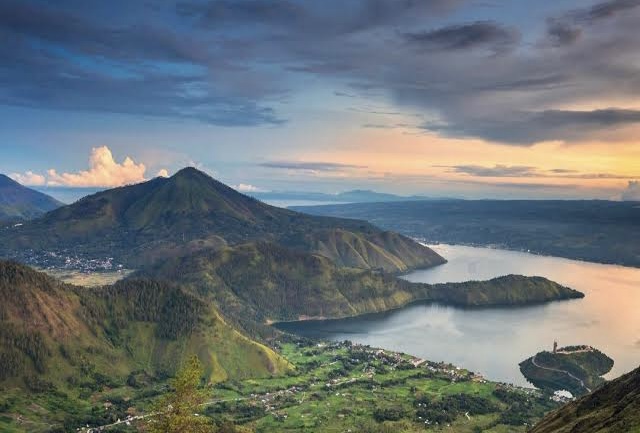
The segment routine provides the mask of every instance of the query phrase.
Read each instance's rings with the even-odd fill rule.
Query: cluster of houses
[[[28,250],[22,253],[21,261],[25,264],[39,268],[46,269],[77,271],[86,273],[123,270],[123,265],[115,263],[114,257],[108,257],[96,259],[88,259],[77,255],[62,251],[42,251]]]

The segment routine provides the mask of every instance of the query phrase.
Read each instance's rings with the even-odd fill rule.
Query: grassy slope
[[[23,186],[4,175],[0,174],[0,221],[5,220],[19,220],[37,218],[45,213],[63,205],[63,204],[47,195]]]
[[[640,432],[640,368],[604,385],[594,392],[562,407],[546,416],[530,433],[615,433],[622,432],[635,433]]]
[[[0,349],[0,361],[4,375],[0,379],[2,385],[24,387],[33,378],[43,378],[57,387],[73,389],[79,387],[73,378],[86,382],[86,386],[93,386],[103,375],[116,382],[124,380],[133,370],[143,370],[152,375],[172,374],[185,358],[194,353],[201,357],[212,381],[277,374],[288,369],[287,362],[268,348],[248,338],[227,324],[212,304],[203,301],[179,288],[150,281],[123,281],[111,286],[89,289],[65,285],[47,276],[17,264],[0,262],[0,335],[2,342]]]
[[[216,247],[256,240],[276,241],[294,248],[323,254],[342,265],[367,268],[381,268],[391,272],[400,272],[411,268],[431,266],[444,263],[443,259],[431,250],[401,235],[385,233],[366,222],[323,217],[315,217],[267,205],[243,195],[197,170],[188,168],[167,179],[159,178],[139,184],[100,192],[50,213],[44,217],[18,228],[12,228],[1,233],[0,251],[7,255],[26,249],[59,249],[70,248],[87,256],[98,257],[115,257],[132,267],[140,267],[157,259],[190,253],[198,249]]]

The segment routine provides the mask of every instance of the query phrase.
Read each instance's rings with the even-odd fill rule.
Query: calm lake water
[[[585,299],[556,302],[537,306],[517,308],[493,308],[473,310],[434,305],[417,304],[391,312],[341,320],[288,323],[278,326],[302,335],[333,340],[347,340],[407,353],[434,361],[446,361],[481,373],[490,379],[526,386],[530,386],[519,371],[518,363],[541,350],[551,350],[555,338],[561,345],[588,344],[600,349],[614,359],[616,365],[606,378],[613,378],[640,366],[640,269],[600,264],[494,249],[447,245],[431,246],[450,262],[436,268],[414,272],[405,276],[407,280],[427,283],[458,282],[470,280],[482,280],[508,274],[539,275],[586,293]]]

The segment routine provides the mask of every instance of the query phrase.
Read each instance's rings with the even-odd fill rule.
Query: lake
[[[415,304],[395,311],[341,320],[301,322],[279,324],[281,328],[306,336],[335,340],[346,340],[407,353],[434,361],[446,361],[481,373],[489,379],[525,386],[530,386],[519,370],[518,363],[542,350],[551,350],[555,339],[560,346],[586,344],[596,347],[614,359],[616,365],[606,378],[611,379],[640,366],[640,269],[611,265],[606,265],[497,249],[447,245],[430,246],[447,259],[448,263],[435,268],[413,272],[403,277],[412,282],[437,283],[487,279],[508,274],[542,276],[585,293],[585,299],[556,302],[528,307],[506,308],[464,309],[431,304]]]

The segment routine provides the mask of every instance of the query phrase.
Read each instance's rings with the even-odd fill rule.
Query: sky
[[[0,0],[0,171],[24,184],[41,187],[112,187],[172,174],[184,166],[195,166],[242,191],[313,191],[333,193],[360,188],[396,193],[469,198],[538,198],[640,200],[640,31],[640,0],[321,0],[112,0],[108,2],[80,0]]]

